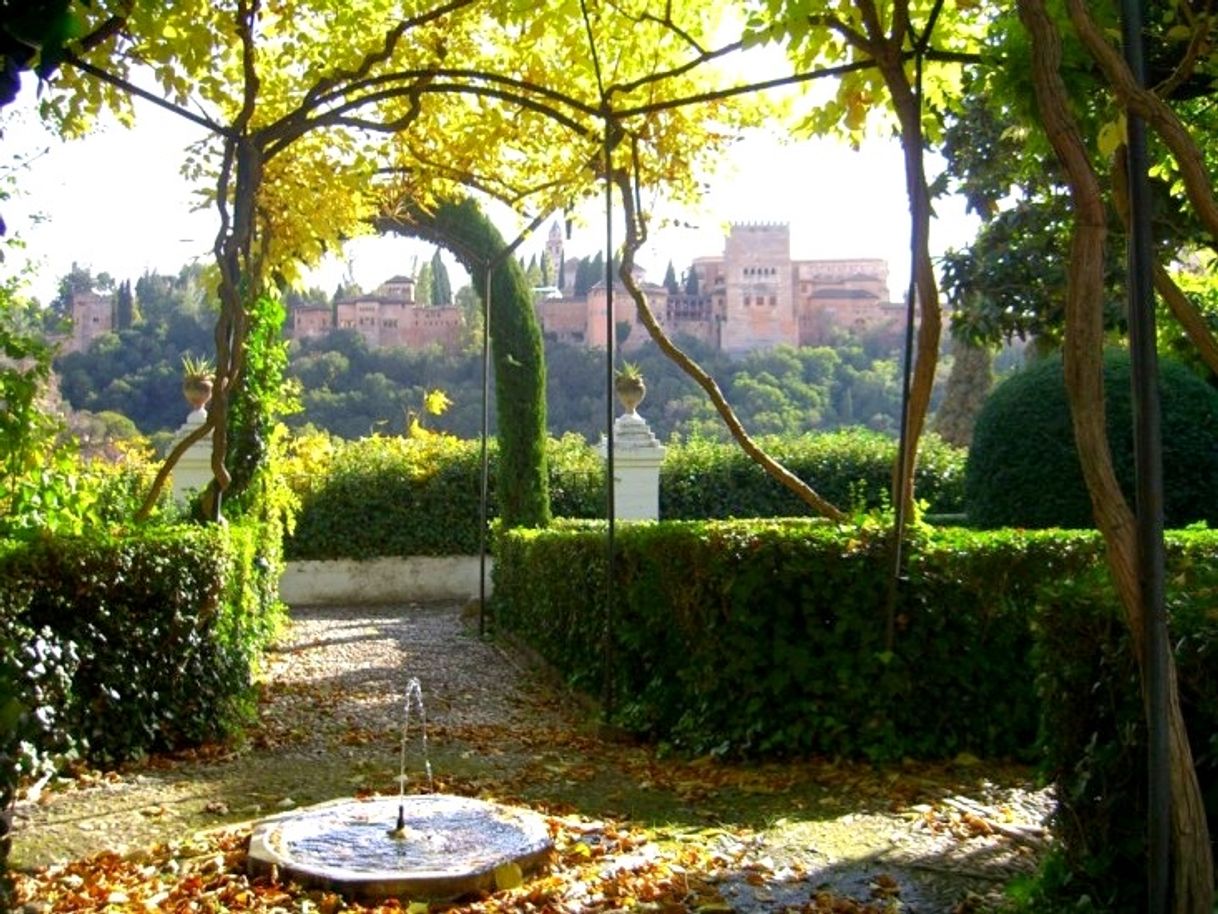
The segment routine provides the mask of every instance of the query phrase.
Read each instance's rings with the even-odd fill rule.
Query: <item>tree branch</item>
[[[127,19],[126,15],[112,15],[91,32],[80,39],[77,43],[82,52],[89,52],[119,32],[126,25]]]
[[[263,161],[268,161],[288,147],[301,135],[315,128],[336,127],[343,126],[372,132],[395,133],[401,132],[417,120],[421,113],[421,104],[418,91],[408,92],[410,105],[408,111],[400,117],[393,120],[383,122],[354,117],[345,116],[338,110],[332,111],[313,119],[303,121],[298,125],[299,131],[279,138],[267,145]],[[400,98],[400,93],[394,93],[391,98]]]
[[[671,69],[649,74],[629,83],[610,85],[606,91],[606,95],[610,96],[614,93],[627,94],[649,84],[680,76],[706,63],[742,49],[744,45],[742,41],[736,41],[715,50],[703,53],[687,62]]]
[[[1111,46],[1082,3],[1077,0],[1067,0],[1066,4],[1072,24],[1123,105],[1131,111],[1146,120],[1170,149],[1178,164],[1188,197],[1197,215],[1211,235],[1218,237],[1218,205],[1203,157],[1187,128],[1167,104],[1153,92],[1140,87],[1120,54]]]
[[[646,232],[635,205],[634,184],[625,171],[616,171],[612,177],[623,200],[626,236],[619,272],[620,278],[635,304],[639,318],[659,348],[702,388],[709,398],[733,437],[749,457],[774,479],[820,515],[836,522],[845,521],[845,515],[794,474],[767,454],[749,435],[713,378],[671,340],[663,330],[634,279],[633,272],[634,255],[646,240]]]
[[[219,136],[228,137],[234,135],[230,129],[139,87],[84,60],[71,51],[65,50],[64,61],[85,73],[101,81],[120,89],[124,92],[149,102],[169,112],[198,125]]]
[[[137,522],[146,521],[155,507],[166,482],[173,469],[188,449],[213,429],[215,420],[209,412],[204,422],[181,439],[169,453],[156,475],[148,493],[134,517]]]
[[[376,65],[389,59],[406,31],[431,22],[443,16],[476,2],[476,0],[451,0],[429,11],[399,22],[386,32],[381,48],[367,54],[356,69],[351,71],[341,71],[321,79],[307,92],[297,110],[305,110],[319,102],[322,96],[344,83],[351,84],[339,91],[343,93],[355,87]]]
[[[1172,314],[1181,326],[1211,372],[1218,375],[1218,343],[1201,313],[1181,289],[1161,262],[1156,261],[1153,267],[1154,288],[1167,304]],[[1125,147],[1121,145],[1113,156],[1112,181],[1112,198],[1114,206],[1127,231],[1130,223],[1128,199],[1128,180]]]

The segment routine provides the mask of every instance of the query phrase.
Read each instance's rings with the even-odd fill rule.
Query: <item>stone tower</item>
[[[721,349],[733,355],[760,348],[764,349],[783,344],[797,345],[799,329],[794,305],[793,268],[790,253],[790,225],[771,223],[732,224],[726,241],[723,268],[723,321],[721,331]]]
[[[114,302],[111,296],[97,294],[93,292],[76,292],[72,298],[72,338],[68,351],[81,352],[87,351],[93,341],[103,334],[111,332],[114,328]]]
[[[559,274],[563,264],[563,250],[564,240],[563,231],[559,221],[555,220],[552,224],[545,247],[545,251],[549,256],[554,274],[552,285],[564,289],[563,277]]]

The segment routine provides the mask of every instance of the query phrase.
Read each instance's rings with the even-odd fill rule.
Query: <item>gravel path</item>
[[[103,849],[130,853],[207,828],[255,820],[271,812],[357,793],[395,793],[405,684],[413,676],[422,684],[436,789],[513,800],[551,813],[658,827],[659,840],[695,841],[714,852],[718,890],[731,909],[752,914],[798,908],[827,888],[857,898],[899,897],[906,912],[965,912],[992,909],[1011,876],[1032,870],[1044,848],[1051,797],[1032,788],[1024,771],[962,759],[958,765],[916,765],[883,770],[818,761],[787,765],[740,766],[657,757],[652,748],[599,741],[591,715],[511,650],[477,636],[476,626],[455,604],[294,609],[290,630],[268,659],[258,723],[242,744],[153,759],[124,770],[56,782],[17,805],[13,863],[26,868],[78,859]],[[409,790],[427,790],[417,729],[407,742]]]

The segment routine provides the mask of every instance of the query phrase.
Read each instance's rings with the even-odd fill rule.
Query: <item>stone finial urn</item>
[[[183,357],[183,394],[193,410],[197,411],[202,409],[210,400],[213,389],[215,369],[211,362],[205,359],[196,359],[188,355]]]
[[[626,411],[632,414],[636,413],[638,405],[642,402],[646,394],[646,387],[644,379],[637,365],[625,361],[617,372],[614,381],[615,392]]]

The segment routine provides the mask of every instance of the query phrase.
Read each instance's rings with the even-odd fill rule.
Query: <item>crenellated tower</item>
[[[790,251],[790,227],[784,223],[737,223],[731,225],[724,251],[721,347],[724,351],[734,354],[786,344],[793,345],[798,343],[799,329],[793,294],[793,267]]]

